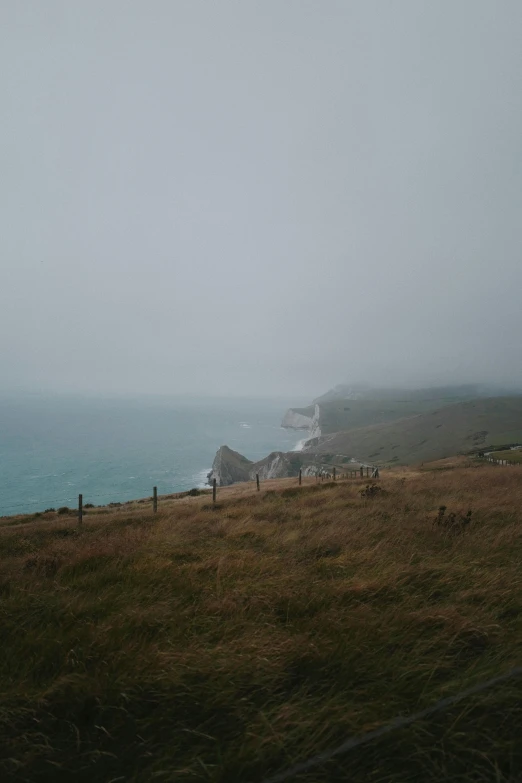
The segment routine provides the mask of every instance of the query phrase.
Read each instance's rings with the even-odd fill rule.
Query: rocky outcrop
[[[250,480],[250,470],[254,463],[242,455],[234,451],[224,444],[217,452],[213,462],[212,468],[207,478],[210,485],[215,478],[218,486],[226,486],[233,483]]]
[[[257,473],[261,479],[283,478],[293,476],[297,476],[302,465],[302,459],[298,453],[294,452],[285,453],[281,452],[273,452],[262,460],[253,465],[251,478],[253,479]]]
[[[238,482],[254,480],[257,473],[262,480],[293,476],[297,476],[303,463],[303,458],[296,452],[285,453],[281,452],[273,452],[258,462],[252,462],[242,455],[226,446],[221,446],[214,459],[212,469],[208,475],[208,483],[211,484],[215,478],[218,486],[226,486]]]
[[[273,452],[261,460],[253,462],[226,446],[222,446],[217,452],[212,469],[208,476],[208,483],[212,484],[214,477],[219,486],[226,486],[237,482],[254,481],[257,474],[261,480],[281,478],[297,477],[301,469],[303,476],[313,476],[324,471],[331,472],[333,465],[337,467],[339,474],[343,471],[350,460],[342,455],[324,454],[319,455],[314,452]]]

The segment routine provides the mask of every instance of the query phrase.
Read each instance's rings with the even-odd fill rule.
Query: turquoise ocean
[[[33,512],[64,505],[75,506],[80,492],[85,503],[103,504],[150,496],[155,485],[162,494],[204,486],[216,451],[224,443],[254,461],[275,450],[291,451],[300,439],[300,433],[282,429],[280,423],[287,407],[307,404],[304,400],[289,399],[137,398],[93,398],[63,395],[49,396],[24,394],[0,397],[0,515]]]

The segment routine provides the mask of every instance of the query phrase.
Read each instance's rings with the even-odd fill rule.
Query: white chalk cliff
[[[261,480],[280,478],[298,475],[299,471],[303,466],[303,458],[294,452],[285,453],[281,452],[273,452],[263,459],[256,462],[252,462],[239,453],[234,451],[225,445],[221,447],[216,454],[212,468],[207,479],[210,485],[215,479],[218,486],[226,486],[237,482],[255,480],[257,474]]]
[[[293,409],[289,409],[283,418],[281,425],[282,427],[290,429],[310,429],[312,424],[312,417],[303,414],[298,412]]]
[[[291,429],[308,430],[310,438],[321,436],[320,419],[320,406],[316,403],[312,415],[306,415],[299,411],[294,409],[289,409],[283,418],[281,426],[285,428]]]

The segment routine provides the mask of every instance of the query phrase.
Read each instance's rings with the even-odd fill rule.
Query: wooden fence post
[[[215,477],[213,480],[213,503],[217,502],[216,501],[217,487],[217,482]]]
[[[78,524],[81,525],[83,521],[83,495],[79,493],[78,502]]]
[[[333,470],[333,480],[336,481],[336,468],[334,465]]]
[[[157,507],[158,503],[157,498],[157,488],[155,485],[153,488],[153,512],[156,513],[157,511]]]
[[[360,466],[360,477],[364,477],[364,470],[363,466]]]
[[[259,474],[256,474],[256,479],[257,491],[260,491],[260,487]]]
[[[299,472],[299,485],[303,484],[302,483],[302,469],[300,469]]]

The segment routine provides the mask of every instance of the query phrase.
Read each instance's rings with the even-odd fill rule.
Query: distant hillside
[[[359,399],[365,396],[369,389],[368,387],[361,385],[354,385],[340,384],[313,400],[313,403],[322,403],[334,400],[347,399]]]
[[[426,413],[386,423],[362,427],[313,439],[307,444],[306,451],[317,453],[341,454],[370,462],[381,464],[404,464],[437,459],[483,447],[522,442],[522,397],[494,397],[461,402]]]
[[[314,400],[313,403],[322,403],[346,399],[357,400],[390,400],[406,402],[424,401],[442,399],[450,399],[454,401],[479,397],[505,394],[504,390],[498,389],[493,389],[484,385],[474,384],[453,385],[415,389],[387,387],[374,387],[357,384],[352,385],[340,384]]]
[[[297,429],[309,429],[311,436],[326,435],[361,427],[389,422],[403,418],[433,411],[442,407],[464,400],[477,399],[480,395],[478,386],[467,385],[414,390],[396,389],[368,389],[364,392],[360,391],[353,398],[334,396],[338,393],[348,393],[349,387],[340,386],[324,395],[313,405],[303,408],[295,408],[287,411],[282,421],[282,426]]]
[[[390,397],[357,399],[351,400],[343,399],[324,402],[319,404],[318,424],[322,435],[326,435],[351,429],[390,422],[407,417],[430,412],[455,403],[461,400],[453,396],[442,394],[423,397],[415,395],[411,394],[404,397],[397,395],[395,399]],[[472,396],[466,399],[473,399]]]

